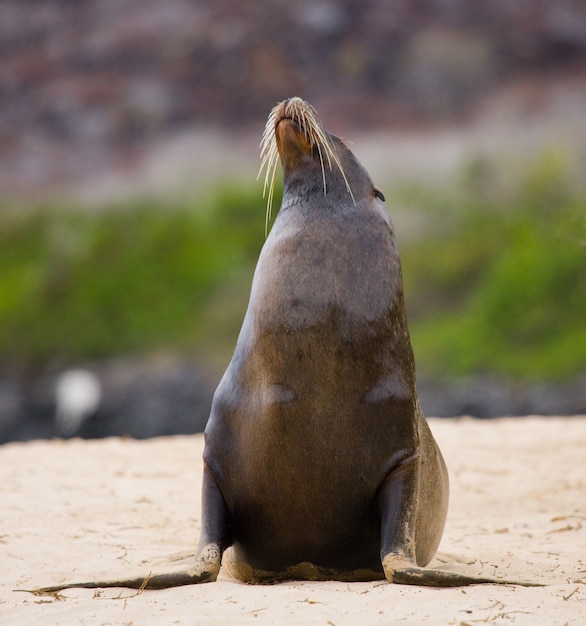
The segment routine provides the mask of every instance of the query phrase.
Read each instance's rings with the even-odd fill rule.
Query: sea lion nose
[[[290,106],[292,106],[296,104],[299,105],[303,105],[304,101],[299,97],[291,97],[286,99],[284,104],[285,110]]]

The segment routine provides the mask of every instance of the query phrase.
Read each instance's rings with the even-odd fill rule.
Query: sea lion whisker
[[[269,144],[265,146],[264,154],[262,158],[261,167],[258,174],[257,179],[261,174],[263,170],[266,166],[267,170],[265,177],[265,191],[266,189],[266,184],[269,174],[271,167],[273,167],[275,159],[278,159],[278,151],[275,144]],[[263,194],[264,196],[264,189]]]
[[[309,141],[311,146],[317,149],[322,172],[324,195],[327,195],[327,183],[326,181],[324,153],[331,171],[332,167],[332,162],[331,158],[332,148],[329,140],[327,136],[324,132],[318,119],[312,107],[308,106],[307,109],[303,109],[299,112],[302,118],[302,124],[305,134]]]
[[[338,157],[334,152],[333,157],[336,164],[345,183],[347,190],[351,197],[354,205],[356,206],[356,202],[348,180]]]
[[[263,198],[265,195],[266,191],[271,174],[271,169],[275,164],[274,163],[275,159],[278,159],[278,153],[274,130],[274,125],[276,118],[277,107],[275,107],[271,112],[264,130],[260,145],[261,149],[261,164],[257,176],[257,180],[261,175],[264,168],[266,167],[267,169],[263,191]]]
[[[276,143],[273,143],[270,147],[264,160],[263,161],[263,166],[266,162],[266,174],[263,189],[263,198],[264,198],[268,188],[267,206],[265,216],[265,237],[268,233],[268,226],[270,222],[272,211],[272,205],[279,157]]]
[[[324,131],[320,123],[314,118],[312,121],[312,129],[314,133],[314,143],[324,147],[326,156],[328,160],[328,165],[332,170],[332,160],[336,165],[344,180],[345,184],[355,206],[355,199],[342,165],[331,141]]]
[[[327,195],[327,187],[325,171],[324,162],[321,149],[319,144],[315,144],[317,149],[320,161],[322,173],[323,185],[324,196]],[[330,164],[330,168],[331,170],[331,166]]]
[[[277,110],[276,106],[270,113],[268,117],[262,137],[260,145],[263,151],[266,151],[273,139],[274,135],[274,125],[276,118]]]
[[[345,183],[347,189],[353,201],[354,205],[357,205],[349,183],[340,160],[329,138],[322,134],[322,140],[328,159],[328,163],[331,170],[333,168],[332,163],[332,159],[337,167]]]
[[[304,110],[299,112],[296,112],[298,116],[298,119],[293,119],[300,125],[303,130],[305,136],[308,141],[311,142],[309,128]]]
[[[271,218],[272,210],[272,206],[276,176],[277,167],[278,161],[278,156],[274,161],[268,197],[267,204],[267,209],[265,215],[265,238],[268,234],[268,229]]]
[[[271,170],[275,167],[274,162],[274,157],[269,152],[263,160],[262,167],[264,168],[266,165],[266,171],[264,183],[263,188],[263,198],[265,197],[271,176]]]
[[[277,114],[280,105],[276,105],[271,111],[268,117],[262,137],[260,145],[261,149],[261,163],[257,177],[257,181],[266,167],[263,189],[263,198],[267,195],[267,205],[265,217],[265,237],[268,233],[268,226],[271,217],[277,166],[279,158],[275,132],[275,126]]]
[[[333,149],[330,142],[328,138],[323,131],[320,126],[314,126],[314,141],[315,143],[323,145],[325,149],[326,155],[328,159],[328,165],[332,170],[331,156]]]

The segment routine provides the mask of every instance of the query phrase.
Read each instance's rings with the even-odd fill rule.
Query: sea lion
[[[397,569],[427,564],[438,547],[447,513],[448,477],[444,461],[418,406],[413,355],[407,329],[400,263],[391,223],[380,192],[344,143],[324,129],[312,107],[295,97],[279,104],[270,117],[265,138],[265,162],[269,179],[276,146],[284,172],[283,203],[261,253],[253,281],[249,305],[231,364],[217,390],[206,432],[204,459],[209,490],[217,489],[224,502],[232,549],[228,563],[232,575],[249,582],[270,581],[293,577],[350,580],[393,578]],[[223,553],[224,541],[214,535],[207,541]]]
[[[159,588],[216,580],[222,561],[232,575],[247,582],[270,582],[293,578],[355,581],[380,579],[407,584],[450,586],[502,581],[422,568],[433,558],[442,535],[448,506],[448,476],[445,463],[420,408],[416,392],[414,359],[407,327],[400,260],[383,195],[345,144],[324,128],[312,107],[297,97],[278,104],[270,114],[262,143],[270,210],[277,159],[283,166],[284,190],[281,208],[259,257],[247,311],[233,357],[215,393],[205,437],[201,538],[191,570],[125,580],[60,585],[37,590],[45,594],[73,586]]]

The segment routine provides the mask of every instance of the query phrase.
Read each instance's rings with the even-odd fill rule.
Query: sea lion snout
[[[298,121],[285,114],[277,118],[275,125],[275,137],[279,154],[283,168],[286,170],[291,170],[299,166],[303,160],[312,159],[312,147],[307,137],[304,129]]]
[[[312,159],[315,142],[315,123],[310,106],[297,96],[281,102],[276,108],[274,122],[274,133],[279,155],[282,165],[285,170],[299,167],[301,161],[307,158]]]

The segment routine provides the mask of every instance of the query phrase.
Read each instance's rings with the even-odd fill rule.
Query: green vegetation
[[[230,356],[247,301],[253,269],[264,238],[264,209],[258,186],[251,189],[218,190],[206,199],[175,201],[138,200],[91,211],[77,207],[51,206],[17,211],[8,206],[0,214],[0,367],[21,367],[167,349],[198,353],[220,369]],[[463,178],[443,190],[415,188],[399,191],[389,204],[397,222],[412,335],[418,366],[428,373],[455,374],[490,372],[529,378],[559,378],[586,370],[586,194],[568,182],[563,161],[551,154],[540,159],[518,179],[503,184],[497,173],[481,163],[471,166]],[[415,235],[401,231],[401,209],[394,210],[395,201],[419,215],[421,226]]]
[[[412,190],[404,196],[425,209],[427,235],[407,244],[402,254],[414,349],[419,363],[428,371],[457,375],[488,372],[530,379],[558,379],[586,370],[586,195],[569,182],[564,161],[556,153],[542,156],[516,183],[503,190],[498,175],[480,164],[471,167],[461,183],[443,193]]]
[[[166,205],[150,200],[133,201],[124,205],[106,207],[98,212],[53,206],[21,212],[7,211],[0,220],[0,354],[5,365],[17,366],[54,360],[67,361],[151,350],[166,346],[175,349],[192,349],[207,333],[200,323],[220,289],[241,279],[249,286],[251,272],[263,241],[263,218],[258,190],[222,190],[197,205],[187,201]]]

